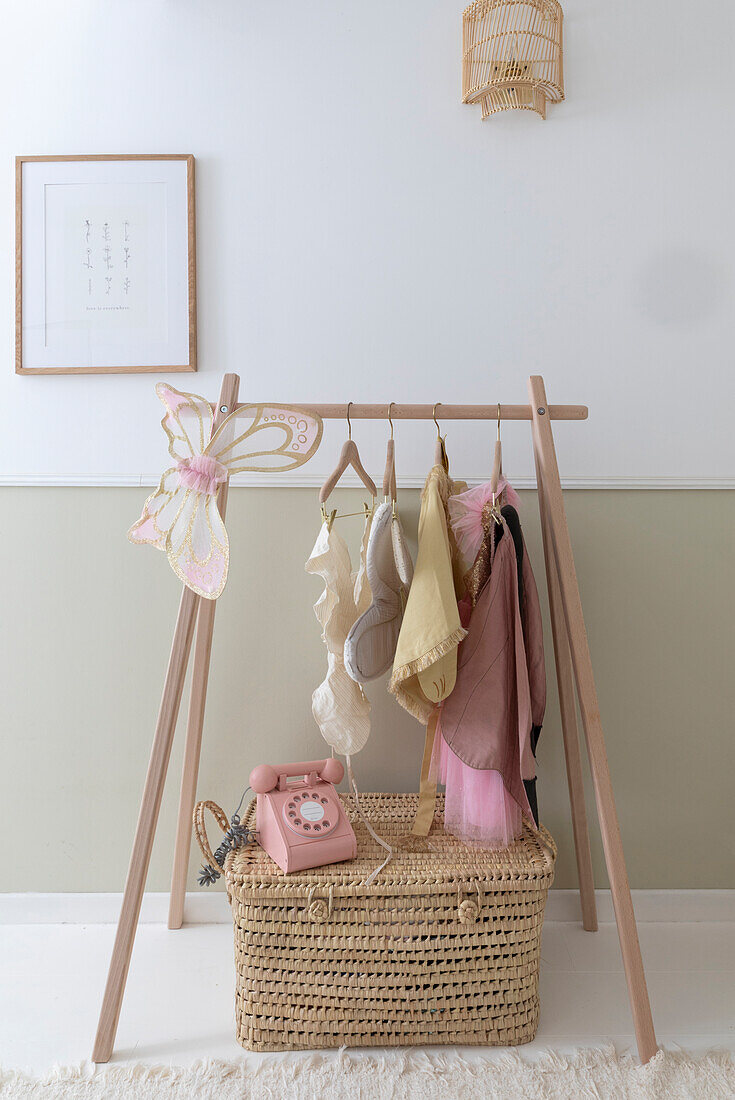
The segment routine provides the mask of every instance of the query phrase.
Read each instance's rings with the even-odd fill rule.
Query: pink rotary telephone
[[[333,784],[340,782],[344,774],[344,766],[335,758],[275,766],[259,765],[250,774],[250,786],[257,795],[257,830],[259,843],[285,873],[355,858],[357,848],[355,835],[342,807]],[[299,776],[300,782],[288,783],[287,778]]]

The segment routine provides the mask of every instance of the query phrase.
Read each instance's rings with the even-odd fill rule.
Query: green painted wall
[[[123,884],[179,596],[179,585],[162,555],[127,543],[124,532],[140,510],[146,490],[126,488],[4,488],[2,494],[7,566],[3,574],[3,689],[0,697],[3,785],[0,828],[6,841],[2,889],[8,891],[117,891]],[[735,886],[734,797],[735,494],[727,492],[617,491],[569,491],[568,512],[631,883],[634,888],[731,888]],[[199,792],[232,810],[255,763],[321,756],[325,747],[310,713],[310,693],[323,677],[325,658],[312,608],[321,586],[302,570],[320,522],[314,489],[239,489],[231,491],[228,525],[233,553],[231,577],[218,607]],[[377,682],[368,689],[374,707],[372,740],[355,762],[362,789],[411,790],[417,782],[424,733]],[[538,757],[541,816],[559,842],[557,887],[574,887],[576,881],[551,646],[548,636],[549,704]],[[148,885],[163,891],[169,882],[183,733],[183,707]],[[545,582],[534,493],[522,493],[524,529],[545,608]],[[419,492],[407,491],[400,496],[406,531],[415,534]],[[597,826],[593,821],[593,851],[598,886],[607,886]],[[359,494],[344,493],[343,504],[360,502]],[[192,854],[190,885],[199,860]]]

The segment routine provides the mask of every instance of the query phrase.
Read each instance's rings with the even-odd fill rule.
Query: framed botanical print
[[[45,156],[16,158],[16,371],[21,374],[176,372],[196,371],[196,291],[194,159],[193,155]]]

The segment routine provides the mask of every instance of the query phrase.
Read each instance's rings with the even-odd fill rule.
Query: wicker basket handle
[[[209,809],[224,834],[230,826],[226,815],[219,805],[212,801],[199,801],[195,807],[193,816],[194,834],[205,861],[213,868],[219,869],[208,840],[204,821],[205,813]]]

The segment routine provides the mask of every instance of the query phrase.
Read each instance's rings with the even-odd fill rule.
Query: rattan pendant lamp
[[[465,103],[480,103],[483,119],[501,111],[511,109],[533,110],[545,119],[547,102],[558,102],[564,98],[562,51],[562,9],[557,0],[475,0],[463,12],[463,39],[462,98]]]

